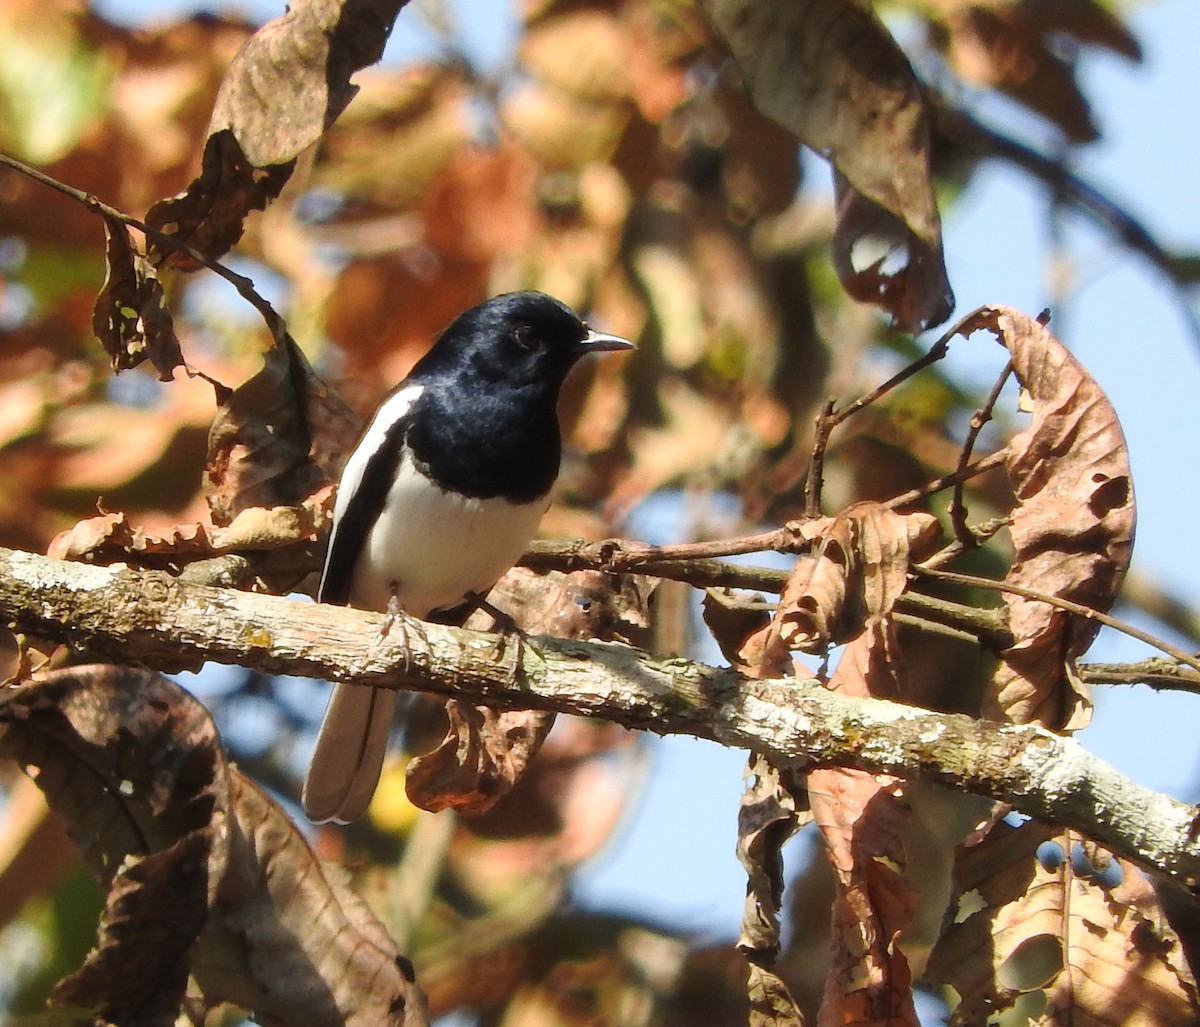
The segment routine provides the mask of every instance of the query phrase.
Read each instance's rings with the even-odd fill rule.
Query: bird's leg
[[[492,647],[495,660],[503,659],[510,640],[514,642],[516,651],[514,677],[518,674],[523,662],[524,648],[527,635],[510,615],[491,604],[482,593],[468,593],[465,598],[477,609],[487,613],[493,620],[497,635]]]
[[[411,668],[411,645],[409,632],[417,636],[427,649],[429,645],[428,637],[422,622],[405,611],[398,597],[398,582],[390,582],[390,593],[380,634],[380,638],[386,638],[394,628],[400,636],[400,641],[404,648],[404,670],[407,675]]]

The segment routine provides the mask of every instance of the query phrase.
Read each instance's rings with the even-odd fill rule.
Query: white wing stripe
[[[413,384],[400,388],[378,408],[361,440],[352,452],[343,469],[335,501],[328,553],[332,552],[341,522],[352,499],[360,487],[368,465],[375,454],[387,441],[388,430],[407,415],[413,404],[424,390],[424,386]],[[322,592],[327,571],[327,566],[322,573]]]

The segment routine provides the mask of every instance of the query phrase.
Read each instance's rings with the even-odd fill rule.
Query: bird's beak
[[[617,336],[601,333],[588,329],[586,336],[579,342],[579,350],[584,353],[627,350],[636,349],[635,344],[631,341]]]

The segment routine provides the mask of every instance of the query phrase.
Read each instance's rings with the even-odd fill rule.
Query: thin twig
[[[807,517],[814,518],[819,516],[825,452],[833,430],[850,417],[876,402],[899,385],[934,363],[944,358],[954,337],[960,334],[967,335],[977,327],[975,323],[986,308],[981,306],[971,311],[952,326],[937,340],[923,356],[909,364],[879,386],[840,409],[836,408],[834,400],[828,400],[816,418],[813,448],[805,494],[805,512]],[[900,497],[904,502],[894,501],[888,505],[893,508],[932,493],[924,492],[911,499]],[[931,490],[937,491],[946,485]]]
[[[1200,659],[1161,639],[1109,615],[1070,600],[1042,593],[1003,581],[979,576],[919,566],[913,569],[915,574],[968,586],[994,590],[1016,595],[1035,601],[1041,602],[1110,627],[1157,649],[1200,673]]]
[[[811,519],[820,516],[821,496],[823,481],[824,459],[830,436],[837,423],[834,418],[835,400],[828,399],[817,416],[815,424],[813,447],[805,489],[805,515]]]
[[[872,405],[889,392],[930,365],[944,358],[948,352],[950,342],[959,334],[968,335],[977,328],[975,324],[982,312],[990,308],[980,306],[969,312],[943,333],[924,355],[908,365],[870,392],[865,394],[845,407],[833,412],[833,427],[836,427],[851,416],[868,406]]]
[[[719,546],[722,550],[759,551],[766,536],[773,535],[784,540],[784,545],[775,551],[795,552],[795,543],[786,542],[786,529],[740,539],[659,547],[640,543],[610,540],[600,543],[536,541],[520,563],[535,570],[556,570],[564,572],[583,570],[623,570],[683,582],[697,588],[714,587],[735,588],[780,595],[789,580],[791,571],[726,562],[720,559],[694,557],[691,553]],[[928,623],[950,627],[966,633],[988,647],[1000,649],[1013,644],[1002,610],[984,610],[909,590],[900,597],[899,604],[910,615]],[[743,548],[742,543],[755,545],[755,549]]]
[[[925,569],[937,569],[961,556],[967,550],[962,541],[955,540],[922,562],[921,566]],[[994,518],[971,527],[972,536],[980,543],[989,539],[1010,523],[1010,518],[1006,516]]]
[[[285,344],[288,339],[285,322],[265,298],[258,293],[250,279],[231,270],[186,242],[151,227],[139,220],[103,202],[91,194],[68,185],[4,153],[0,153],[0,163],[78,202],[93,212],[137,230],[160,246],[183,254],[210,270],[231,284],[237,291],[263,318],[277,343]]]
[[[913,504],[946,488],[951,485],[959,484],[1004,463],[1009,454],[1009,448],[1005,447],[965,467],[961,467],[926,484],[926,485],[894,497],[883,504],[887,509],[896,509]]]
[[[1156,690],[1174,690],[1200,694],[1200,675],[1174,662],[1156,657],[1135,663],[1090,663],[1078,665],[1077,670],[1082,680],[1090,684],[1112,685],[1125,684],[1144,684]]]
[[[956,471],[960,475],[969,466],[977,439],[984,426],[990,421],[994,407],[1002,390],[1013,372],[1013,364],[1009,359],[982,405],[972,416],[960,455]],[[965,478],[961,477],[956,481],[949,509],[949,513],[955,536],[962,544],[965,549],[978,547],[980,541],[967,523],[967,509],[963,498]]]
[[[612,538],[594,542],[582,540],[563,541],[537,540],[532,543],[523,563],[536,569],[551,568],[566,571],[594,569],[616,572],[627,571],[646,571],[647,567],[663,563],[702,561],[761,552],[799,553],[808,549],[810,542],[799,532],[804,520],[793,520],[779,528],[736,538],[666,545],[659,545]]]
[[[832,412],[832,427],[836,427],[844,421],[866,407],[872,405],[889,392],[925,368],[944,358],[948,351],[949,343],[964,322],[960,321],[937,341],[923,356],[912,362],[883,383],[844,407]]]

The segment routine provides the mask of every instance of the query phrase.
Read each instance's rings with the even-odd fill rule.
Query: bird
[[[635,348],[630,340],[592,330],[569,306],[543,292],[523,291],[500,294],[460,314],[381,403],[343,466],[335,501],[331,530],[316,600],[422,619],[485,593],[521,557],[536,532],[559,472],[562,444],[556,404],[567,373],[584,354]],[[396,702],[394,690],[336,684],[324,716],[303,788],[302,806],[314,823],[349,823],[366,811],[378,782]]]

